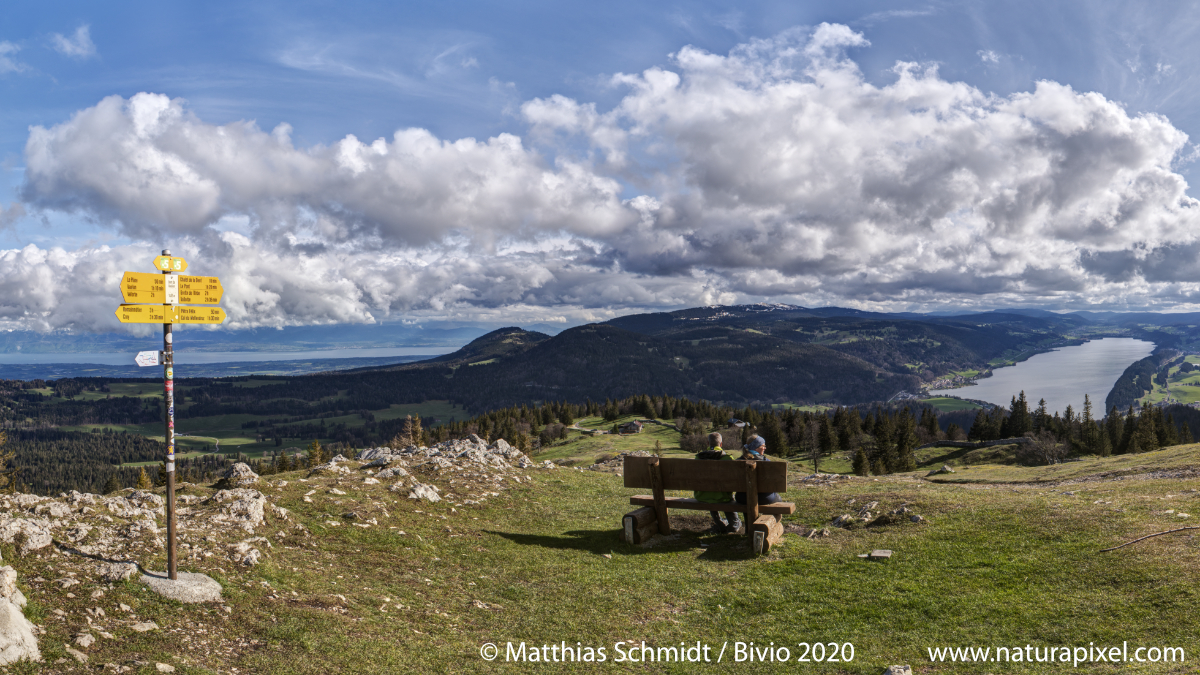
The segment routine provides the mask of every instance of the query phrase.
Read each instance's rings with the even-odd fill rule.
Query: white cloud
[[[72,36],[68,37],[58,33],[51,34],[51,41],[55,50],[62,54],[73,58],[86,59],[96,55],[96,47],[90,36],[90,29],[88,25],[82,25],[77,28]]]
[[[15,54],[20,51],[20,46],[7,41],[0,41],[0,75],[13,72],[21,72],[28,67],[16,59]]]
[[[999,63],[1000,57],[995,51],[989,50],[981,50],[977,52],[982,62],[995,64]]]
[[[560,96],[528,101],[520,108],[531,134],[445,140],[417,128],[368,142],[349,136],[330,146],[294,147],[289,126],[265,132],[251,122],[212,126],[189,112],[184,102],[155,94],[108,98],[56,126],[32,128],[26,150],[25,208],[78,211],[138,239],[165,243],[195,259],[196,272],[225,278],[231,326],[357,321],[403,316],[488,317],[517,308],[526,316],[600,317],[640,309],[772,299],[810,305],[837,304],[884,309],[1053,303],[1057,306],[1176,306],[1197,303],[1200,279],[1192,274],[1200,203],[1186,195],[1184,179],[1170,168],[1186,148],[1186,136],[1160,115],[1129,115],[1119,103],[1054,82],[1039,82],[1034,90],[1001,98],[940,77],[936,68],[898,62],[892,84],[872,86],[844,51],[870,43],[844,26],[826,25],[743,44],[724,56],[685,46],[665,66],[611,78],[628,92],[612,110]],[[109,326],[120,269],[142,269],[156,245],[65,251],[30,248],[0,253],[0,295],[11,289],[0,318],[40,326]],[[45,290],[38,280],[50,272],[62,278],[61,290]]]

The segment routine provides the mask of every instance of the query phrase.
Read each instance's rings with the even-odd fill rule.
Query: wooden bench
[[[644,507],[625,515],[622,522],[626,542],[642,543],[655,534],[668,535],[670,531],[668,512],[670,508],[705,511],[740,512],[745,514],[746,534],[751,540],[754,554],[764,554],[780,540],[783,532],[781,517],[795,512],[795,504],[786,502],[759,506],[758,493],[786,492],[787,462],[724,461],[627,456],[624,461],[624,487],[629,488],[647,488],[652,490],[652,495],[637,495],[630,498],[630,504]],[[728,492],[746,492],[748,504],[699,502],[692,498],[667,498],[665,490]]]

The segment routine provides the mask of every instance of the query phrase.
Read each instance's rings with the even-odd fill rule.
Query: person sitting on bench
[[[720,433],[714,431],[708,435],[709,449],[698,453],[695,458],[699,460],[728,460],[732,461],[732,457],[724,452],[721,447],[723,439]],[[741,526],[738,512],[728,512],[728,524],[721,518],[721,512],[711,510],[710,514],[714,523],[712,530],[718,533],[738,532]],[[729,503],[732,499],[732,494],[728,492],[716,492],[694,491],[694,497],[698,502],[709,503]]]
[[[765,454],[765,440],[760,436],[756,435],[751,437],[743,447],[742,460],[748,460],[770,462],[769,458]],[[776,503],[782,501],[780,496],[776,493],[758,493],[758,504],[763,505]],[[735,496],[736,503],[746,505],[746,492],[738,492]]]

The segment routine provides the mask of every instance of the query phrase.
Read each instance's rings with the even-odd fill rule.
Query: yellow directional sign
[[[226,317],[224,310],[218,307],[195,307],[179,306],[173,308],[175,311],[175,319],[174,323],[187,324],[218,324],[223,322]]]
[[[180,257],[168,256],[159,255],[155,258],[153,263],[156,268],[161,271],[177,272],[181,273],[187,270],[188,264],[186,260]]]
[[[159,305],[130,305],[122,304],[115,313],[118,319],[123,323],[173,323],[174,313],[174,307]]]
[[[172,275],[165,275],[158,273],[147,273],[125,272],[121,284],[121,289],[124,301],[128,303],[170,303],[166,280]],[[174,302],[178,302],[177,298]]]
[[[122,304],[115,313],[121,323],[160,323],[183,324],[219,324],[225,320],[226,315],[223,309],[214,307],[197,307],[158,305],[134,305]]]
[[[217,277],[190,276],[178,276],[179,302],[187,304],[218,304],[223,296],[223,287]]]

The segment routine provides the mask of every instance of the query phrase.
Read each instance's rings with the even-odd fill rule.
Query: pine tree
[[[766,444],[765,452],[778,456],[786,457],[788,454],[788,445],[786,436],[781,429],[777,418],[772,414],[768,414],[763,417],[760,432]]]
[[[103,489],[103,494],[112,494],[121,490],[122,489],[116,472],[113,472],[109,477]]]
[[[853,460],[853,472],[859,476],[868,476],[870,473],[870,465],[865,450],[860,445],[855,454]]]
[[[896,427],[896,464],[892,467],[894,471],[912,471],[916,469],[915,449],[917,444],[914,419],[909,408],[905,407],[901,412]]]
[[[324,451],[318,439],[314,439],[307,448],[307,467],[310,468],[316,467],[324,462]]]
[[[1188,424],[1185,422],[1181,424],[1180,435],[1180,444],[1191,444],[1195,442]]]
[[[20,468],[15,465],[15,458],[16,452],[14,448],[7,450],[0,450],[0,493],[12,493],[16,491],[18,484],[18,476]],[[0,430],[0,449],[7,444],[7,434]]]
[[[146,471],[144,466],[139,469],[139,473],[136,480],[135,487],[139,490],[148,490],[152,488],[151,481]]]
[[[1108,444],[1112,452],[1119,452],[1120,446],[1124,431],[1124,420],[1114,404],[1105,421],[1105,428]]]

